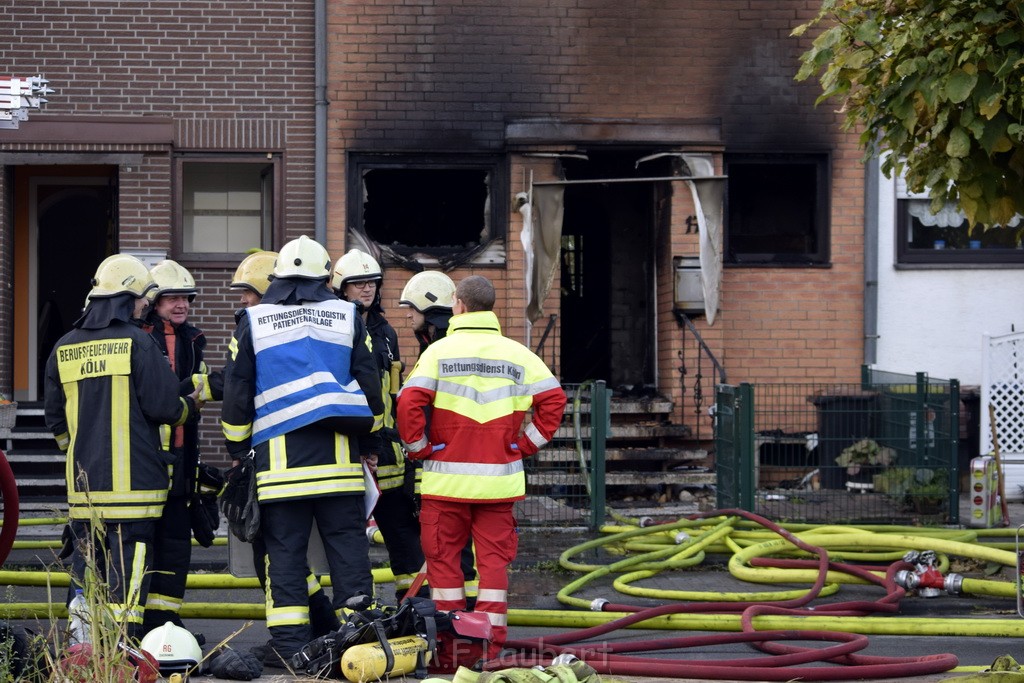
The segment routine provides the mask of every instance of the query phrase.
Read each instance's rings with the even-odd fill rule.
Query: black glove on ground
[[[205,668],[204,672],[217,678],[246,681],[262,676],[263,665],[254,655],[237,651],[229,648],[224,648],[212,656]]]

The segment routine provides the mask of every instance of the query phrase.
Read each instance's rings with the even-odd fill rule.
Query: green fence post
[[[950,459],[949,468],[950,474],[949,478],[950,488],[949,513],[950,524],[959,524],[959,483],[960,479],[959,472],[959,427],[960,419],[959,415],[960,391],[959,381],[954,379],[950,381],[950,394],[949,445]]]
[[[928,443],[926,439],[927,397],[928,386],[926,373],[916,372],[915,430],[916,450],[915,456],[916,460],[915,467],[927,467],[932,464],[928,455]]]
[[[754,492],[757,486],[755,479],[755,463],[754,458],[758,456],[754,452],[755,435],[754,430],[754,396],[753,385],[746,383],[739,384],[737,419],[737,439],[736,444],[738,451],[739,508],[751,512],[755,511]]]
[[[605,491],[605,453],[607,436],[610,430],[610,398],[604,380],[597,380],[594,384],[591,406],[591,426],[592,430],[591,445],[591,465],[590,469],[591,483],[591,527],[597,531],[604,524],[606,502]]]

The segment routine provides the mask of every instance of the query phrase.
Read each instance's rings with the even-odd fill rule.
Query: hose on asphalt
[[[1004,549],[1002,530],[925,529],[913,527],[780,525],[742,510],[722,510],[656,526],[623,525],[603,528],[605,535],[564,551],[558,563],[567,570],[583,573],[558,592],[559,601],[571,607],[595,610],[510,610],[508,625],[574,629],[555,636],[506,643],[519,653],[494,663],[493,667],[530,666],[547,660],[553,654],[573,654],[603,673],[615,675],[652,675],[730,680],[838,680],[921,675],[946,672],[958,664],[953,654],[918,657],[875,657],[862,654],[868,635],[908,635],[1024,637],[1024,623],[1017,619],[912,618],[894,615],[907,590],[894,582],[896,573],[914,568],[902,558],[907,550],[932,550],[943,573],[950,567],[950,557],[963,557],[1015,568],[1017,553]],[[637,585],[666,571],[692,569],[712,553],[729,553],[728,572],[745,583],[809,585],[805,588],[747,592],[683,591]],[[744,642],[762,653],[755,658],[702,661],[637,657],[630,653],[719,645]],[[262,618],[266,606],[259,604],[185,603],[181,617]],[[585,642],[623,628],[730,633],[627,642]],[[615,602],[605,598],[586,600],[573,594],[611,576],[613,589],[626,596],[674,602],[653,607]],[[1013,582],[963,578],[962,592],[975,596],[1016,597],[1016,586]],[[882,598],[811,605],[818,598],[835,595],[842,585],[874,585],[883,590]],[[223,574],[189,575],[189,588],[257,588],[256,579],[237,579]],[[0,616],[62,617],[63,605],[31,603],[0,605]],[[0,572],[0,583],[10,583],[16,576],[60,585],[60,572]],[[602,552],[618,559],[608,564],[586,563],[574,558]],[[389,570],[374,570],[377,583],[393,579]],[[977,543],[983,533],[997,542]]]

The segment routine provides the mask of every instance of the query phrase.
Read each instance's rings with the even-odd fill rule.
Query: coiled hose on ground
[[[907,590],[895,582],[896,574],[914,566],[902,559],[908,550],[935,550],[938,570],[946,574],[951,557],[969,558],[1016,568],[1010,530],[931,529],[911,527],[780,525],[742,510],[722,510],[661,525],[606,527],[605,535],[565,551],[559,560],[563,568],[582,574],[559,590],[558,600],[574,610],[510,610],[509,626],[534,626],[573,630],[540,639],[512,640],[507,645],[518,653],[494,663],[494,668],[546,663],[553,654],[572,653],[602,673],[735,680],[839,680],[910,676],[946,672],[957,665],[956,656],[879,657],[862,654],[868,635],[911,635],[1024,637],[1024,621],[1017,619],[914,618],[894,615]],[[729,555],[728,569],[733,578],[772,588],[748,592],[718,592],[649,588],[643,581],[673,570],[685,570],[699,565],[710,553]],[[761,654],[746,659],[700,660],[641,657],[635,653],[708,647],[734,643],[747,643]],[[185,603],[181,617],[260,619],[265,609],[263,604]],[[713,632],[717,633],[631,642],[594,642],[596,638],[625,628]],[[1006,581],[964,578],[959,586],[966,595],[1015,598],[1016,584]],[[653,607],[605,598],[586,600],[574,594],[612,577],[612,588],[625,597],[672,602]],[[834,595],[849,583],[879,587],[879,599],[817,604],[816,599]],[[0,572],[0,583],[42,583],[61,586],[68,575],[54,572]],[[238,579],[225,575],[190,575],[188,587],[256,587],[255,579]],[[64,605],[40,604],[0,605],[11,616],[64,617]],[[574,558],[599,548],[617,558],[609,564],[588,564]],[[374,570],[376,582],[392,581],[389,569]],[[983,533],[989,542],[978,542]]]

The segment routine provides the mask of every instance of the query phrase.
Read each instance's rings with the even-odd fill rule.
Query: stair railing
[[[534,352],[539,357],[543,360],[543,353],[546,342],[554,326],[557,319],[557,314],[551,313],[547,324]],[[551,360],[549,367],[554,374],[555,370],[555,348],[553,345],[551,349],[552,353]]]
[[[682,330],[683,338],[682,349],[677,353],[680,363],[678,370],[680,374],[681,400],[685,416],[688,405],[688,391],[696,420],[693,433],[698,440],[714,437],[713,433],[707,436],[703,434],[706,425],[712,425],[712,420],[705,420],[706,414],[705,404],[713,405],[715,400],[714,388],[721,384],[727,383],[726,371],[689,317],[681,311],[674,312]],[[692,391],[688,390],[687,381],[691,371],[688,361],[687,346],[696,348],[695,366],[696,372],[692,374]],[[711,379],[710,401],[706,399],[704,373],[705,363],[710,363]],[[687,344],[687,330],[692,336],[694,344]]]

